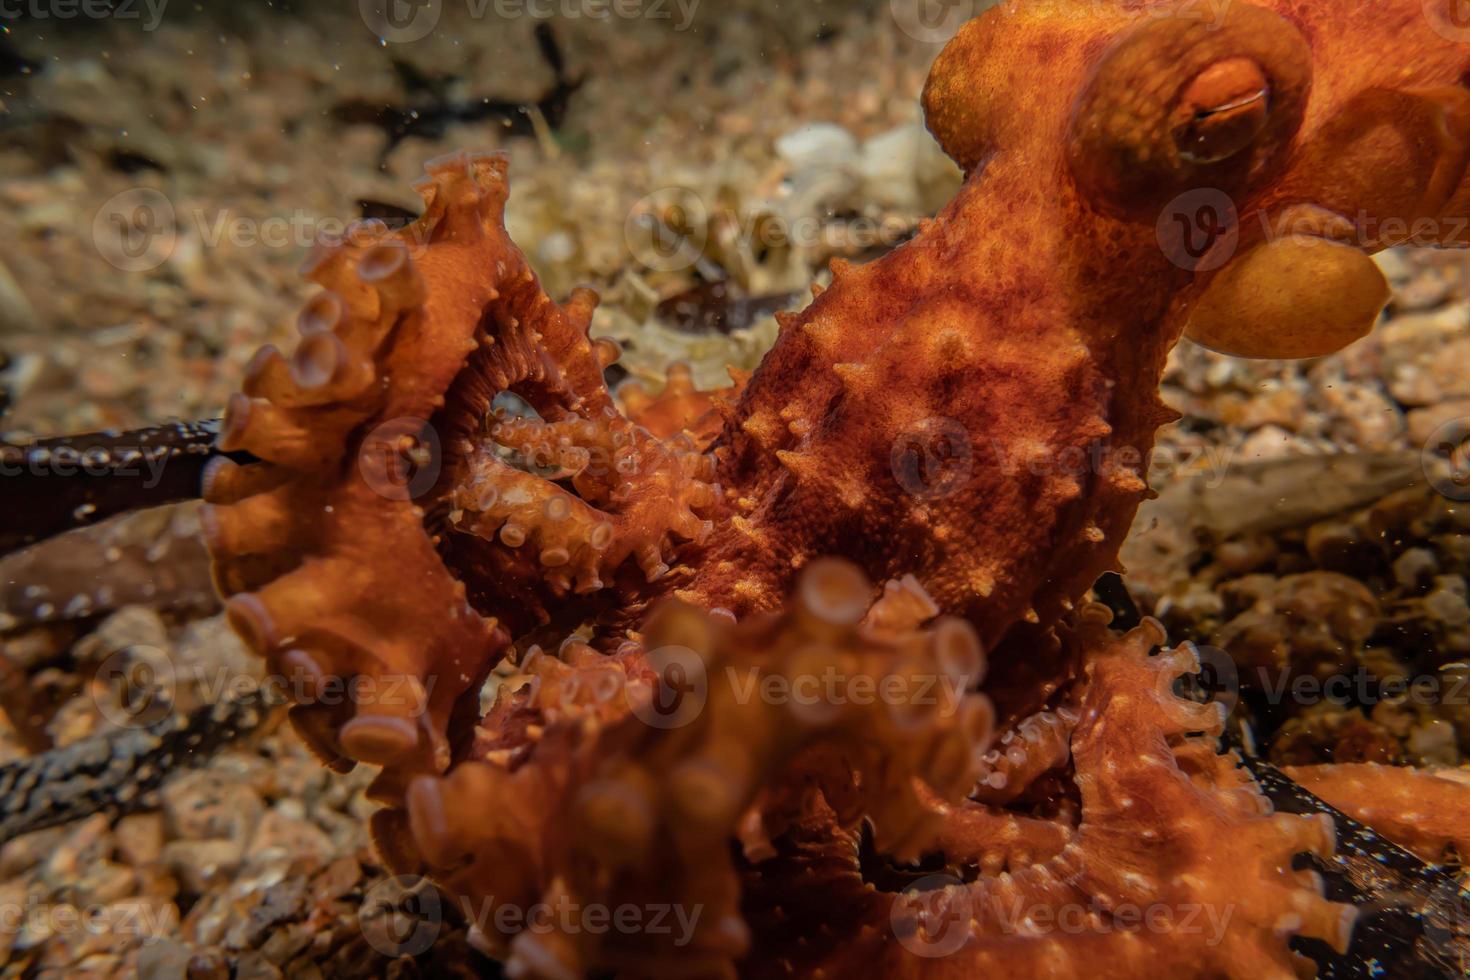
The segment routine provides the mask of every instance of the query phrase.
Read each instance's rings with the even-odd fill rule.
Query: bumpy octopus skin
[[[1345,947],[1355,916],[1352,908],[1323,900],[1313,873],[1292,870],[1293,853],[1331,853],[1333,829],[1321,816],[1273,814],[1234,756],[1218,753],[1219,712],[1172,695],[1171,680],[1199,668],[1196,656],[1187,648],[1149,656],[1164,636],[1156,622],[1121,636],[1108,630],[1106,609],[1086,608],[1071,640],[1086,650],[1072,751],[1081,808],[1077,820],[1058,824],[968,802],[938,808],[945,814],[944,852],[949,868],[914,890],[876,888],[862,866],[857,832],[817,809],[782,842],[779,855],[750,869],[746,907],[756,933],[778,938],[746,964],[751,976],[981,976],[996,972],[1019,977],[1290,976],[1305,962],[1285,946],[1284,937],[1299,932]],[[1001,847],[1027,855],[1024,863],[1007,871],[967,873]],[[1144,924],[1149,915],[1170,922],[1168,931]]]
[[[1444,863],[1452,857],[1470,854],[1470,786],[1458,770],[1413,770],[1371,763],[1284,767],[1284,772],[1318,797],[1430,863]]]
[[[1210,738],[1219,721],[1168,693],[1189,655],[1146,656],[1157,630],[1115,637],[1080,600],[1116,555],[1146,488],[1146,456],[1168,412],[1157,396],[1165,356],[1182,335],[1242,356],[1311,356],[1340,348],[1369,330],[1388,294],[1367,253],[1392,243],[1357,217],[1402,218],[1419,243],[1464,244],[1450,216],[1469,204],[1470,95],[1460,84],[1470,53],[1432,28],[1437,2],[1165,4],[1057,2],[1003,4],[967,25],[939,57],[923,97],[930,129],[969,175],[960,195],[907,245],[863,267],[840,266],[809,309],[788,318],[760,369],[725,393],[700,396],[675,377],[665,396],[613,399],[602,378],[617,345],[588,338],[595,294],[552,302],[503,228],[505,157],[458,154],[428,164],[423,218],[397,231],[369,221],[314,257],[307,273],[325,288],[303,311],[297,352],[261,351],[227,413],[221,444],[265,462],[218,465],[207,475],[205,529],[232,624],[275,670],[301,682],[292,721],[329,765],[377,764],[375,841],[396,869],[426,872],[460,893],[506,901],[684,901],[707,909],[692,950],[670,950],[655,937],[480,933],[486,947],[525,975],[563,976],[607,967],[639,973],[817,973],[842,966],[959,975],[989,964],[1063,976],[1155,962],[1161,944],[1103,926],[1123,903],[1236,909],[1221,942],[1170,954],[1180,973],[1281,976],[1301,965],[1286,943],[1296,933],[1344,943],[1349,917],[1289,862],[1292,854],[1331,846],[1319,825],[1279,816]],[[939,711],[801,716],[720,686],[741,670],[789,680],[831,667],[849,678],[968,677],[986,649],[985,686]],[[884,862],[938,856],[963,876],[968,939],[945,958],[913,953],[914,922],[884,916],[907,892],[875,884],[857,846],[870,835]],[[707,707],[686,726],[651,726],[640,713],[671,692],[671,668],[709,679]],[[1091,910],[1079,933],[985,918],[994,895]],[[489,673],[513,649],[519,671],[482,719],[479,698]],[[346,703],[323,696],[336,678],[358,685]],[[1192,225],[1208,204],[1219,218],[1201,242]],[[502,394],[519,395],[535,416],[507,414]]]

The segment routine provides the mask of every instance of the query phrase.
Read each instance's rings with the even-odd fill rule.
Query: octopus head
[[[998,158],[1012,156],[1037,169],[1053,165],[1069,228],[1097,243],[1141,287],[1170,294],[1166,323],[1211,349],[1246,357],[1310,357],[1334,352],[1368,333],[1390,293],[1370,254],[1393,245],[1467,245],[1465,215],[1470,202],[1470,94],[1463,82],[1470,51],[1455,35],[1446,0],[1397,0],[1373,5],[1262,0],[1251,3],[1098,3],[1052,0],[1023,6],[1004,2],[968,24],[940,56],[924,96],[929,126],[944,147],[975,179]],[[1167,266],[1138,260],[1134,248],[1154,236]]]

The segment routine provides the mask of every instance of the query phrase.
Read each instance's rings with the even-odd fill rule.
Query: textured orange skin
[[[1470,851],[1470,785],[1457,778],[1454,771],[1444,775],[1432,770],[1417,770],[1367,763],[1286,767],[1282,771],[1317,796],[1429,862],[1442,864],[1449,856],[1451,846],[1460,856]]]
[[[407,792],[473,766],[517,765],[517,785],[571,787],[622,758],[573,753],[581,722],[554,723],[555,696],[506,701],[476,736],[477,689],[514,636],[560,639],[580,623],[595,623],[601,647],[636,638],[611,660],[638,666],[643,610],[666,594],[741,618],[782,607],[802,567],[825,554],[851,558],[873,583],[910,575],[942,611],[969,619],[992,652],[990,688],[1015,720],[1064,687],[1100,711],[1064,735],[1078,775],[1099,778],[1075,843],[1065,821],[1039,821],[1015,837],[1032,860],[1055,857],[1069,884],[1032,877],[1022,884],[1045,903],[1126,897],[1132,871],[1158,882],[1187,869],[1202,876],[1177,897],[1237,895],[1254,911],[1218,969],[1252,976],[1291,965],[1275,916],[1294,909],[1304,931],[1342,941],[1340,913],[1280,869],[1291,851],[1326,843],[1258,812],[1260,797],[1207,744],[1170,743],[1169,766],[1139,760],[1175,736],[1159,677],[1188,665],[1145,662],[1151,630],[1118,642],[1066,614],[1115,556],[1146,489],[1144,460],[1168,412],[1157,399],[1163,359],[1205,305],[1240,301],[1241,344],[1269,349],[1279,328],[1316,351],[1362,332],[1331,303],[1279,324],[1252,321],[1252,281],[1211,293],[1220,266],[1197,272],[1170,259],[1166,208],[1179,193],[1215,187],[1235,204],[1233,259],[1264,243],[1280,217],[1323,246],[1324,268],[1389,243],[1353,224],[1358,211],[1405,220],[1462,213],[1470,205],[1461,74],[1470,52],[1431,30],[1420,1],[1231,3],[1222,22],[1193,30],[1180,7],[1038,1],[1004,5],[967,26],[939,58],[924,98],[930,126],[971,175],[961,193],[912,243],[863,268],[836,268],[834,284],[784,329],[701,462],[711,401],[690,397],[682,435],[677,401],[642,407],[657,434],[637,438],[619,489],[644,504],[578,567],[577,582],[540,547],[564,519],[551,511],[587,500],[474,455],[490,399],[509,387],[528,399],[559,434],[589,425],[588,443],[627,438],[627,425],[601,381],[603,356],[585,335],[595,297],[581,292],[562,308],[546,297],[502,226],[504,158],[458,157],[430,165],[425,219],[400,232],[365,227],[312,270],[349,310],[332,328],[342,350],[318,338],[294,375],[277,353],[262,352],[228,415],[224,443],[270,461],[211,474],[206,528],[233,624],[277,671],[418,684],[425,709],[377,700],[294,708],[296,724],[330,764],[384,763],[376,838],[396,867],[448,869],[458,846],[477,842],[477,828],[441,833],[430,806],[410,815]],[[1216,163],[1184,166],[1151,141],[1198,69],[1257,47],[1276,98],[1261,141]],[[443,444],[442,475],[426,493],[383,494],[384,468],[415,451],[426,419]],[[1003,834],[988,812],[949,798],[944,850],[984,856]],[[843,889],[857,880],[853,813],[838,819],[806,800],[815,848],[837,847]],[[974,955],[912,962],[904,971],[967,974],[1019,941],[977,922]],[[1027,944],[1014,962],[1067,975],[1094,969],[1089,949],[1127,940],[1091,938],[1059,959],[1045,944]],[[562,847],[571,826],[549,812],[539,829],[533,799],[516,800],[521,830]],[[851,928],[882,943],[852,950],[896,957],[871,892]],[[508,543],[496,511],[510,486],[536,506]],[[491,515],[475,535],[446,512],[450,502]],[[1169,831],[1167,846],[1116,844],[1146,830]],[[1153,961],[1143,945],[1114,960],[1123,973]],[[521,879],[529,897],[558,888],[533,868]],[[410,251],[403,269],[371,255],[384,244]],[[1455,245],[1464,229],[1445,221],[1428,236]],[[825,908],[773,866],[769,880]],[[666,765],[670,743],[653,738],[642,752]],[[780,963],[782,925],[760,922]],[[936,447],[954,467],[910,464]],[[712,963],[725,964],[741,942],[726,935]],[[589,522],[629,515],[600,500]],[[1123,797],[1151,802],[1122,818]]]
[[[1460,145],[1433,159],[1447,175],[1437,200],[1424,202],[1431,162],[1402,154],[1402,144],[1419,138],[1402,113],[1356,107],[1395,102],[1386,91],[1455,85],[1470,52],[1431,31],[1418,0],[1354,4],[1286,2],[1262,5],[1289,17],[1310,41],[1312,89],[1301,131],[1277,156],[1242,168],[1232,159],[1131,213],[1080,185],[1068,148],[1078,96],[1118,38],[1168,22],[1164,14],[1093,3],[1041,2],[1003,4],[967,24],[936,62],[924,99],[930,126],[971,174],[961,193],[914,241],[865,267],[839,270],[834,285],[790,322],[747,388],[721,454],[721,479],[747,501],[752,536],[723,535],[697,562],[695,581],[683,597],[739,611],[777,606],[795,567],[812,555],[837,552],[856,560],[875,579],[914,573],[942,607],[969,616],[993,644],[1032,607],[1046,624],[1111,566],[1145,489],[1141,470],[1159,424],[1173,417],[1156,394],[1165,357],[1184,329],[1190,302],[1209,280],[1176,266],[1161,249],[1156,226],[1168,199],[1192,186],[1224,187],[1238,204],[1241,256],[1287,207],[1309,205],[1348,216],[1457,215],[1469,192]],[[891,447],[924,418],[957,421],[973,450],[973,478],[949,496],[927,500],[904,491],[890,467]],[[1157,82],[1166,94],[1190,80],[1165,61]],[[1068,458],[1103,459],[1078,471]]]
[[[741,968],[746,976],[845,976],[959,978],[986,976],[1083,978],[1291,976],[1307,962],[1286,948],[1286,934],[1296,930],[1343,947],[1354,920],[1353,909],[1324,900],[1312,873],[1291,871],[1291,854],[1332,852],[1333,831],[1327,817],[1273,814],[1233,755],[1216,753],[1219,716],[1169,694],[1169,680],[1196,667],[1184,649],[1148,656],[1164,635],[1155,622],[1120,636],[1086,610],[1074,638],[1085,651],[1072,753],[1082,805],[1078,820],[1045,820],[967,802],[941,808],[948,821],[942,845],[949,869],[1010,856],[1010,874],[987,873],[969,881],[918,895],[875,886],[861,874],[858,828],[843,827],[819,809],[785,842],[778,860],[755,866],[748,874],[746,911],[755,934],[764,939]],[[1140,908],[1168,918],[1161,927],[1127,924]],[[946,929],[964,929],[968,937],[962,946],[942,945]],[[1226,920],[1217,931],[1185,911]]]

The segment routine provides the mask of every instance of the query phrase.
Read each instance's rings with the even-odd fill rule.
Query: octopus
[[[1329,899],[1300,856],[1332,853],[1330,819],[1274,811],[1237,755],[1221,749],[1222,709],[1175,693],[1200,662],[1151,620],[1120,632],[1087,590],[1110,569],[1140,503],[1156,429],[1175,418],[1157,394],[1166,355],[1182,337],[1242,357],[1319,357],[1367,334],[1389,295],[1370,253],[1397,243],[1469,245],[1454,217],[1470,206],[1470,51],[1451,40],[1450,0],[1255,0],[1224,5],[1040,0],[999,5],[965,25],[938,57],[922,97],[928,128],[967,175],[960,194],[903,247],[860,267],[839,262],[805,311],[781,317],[780,336],[757,370],[721,392],[698,392],[676,371],[663,394],[611,392],[603,379],[618,346],[589,335],[596,294],[553,300],[504,229],[507,157],[464,152],[427,163],[419,220],[396,230],[370,220],[316,250],[304,273],[323,289],[302,308],[295,352],[261,349],[229,404],[204,485],[204,532],[232,626],[299,694],[290,719],[328,767],[375,766],[373,840],[395,872],[424,875],[479,909],[472,940],[516,976],[971,976],[1290,976],[1314,970],[1301,941],[1346,949],[1357,910]],[[1360,785],[1394,804],[1382,830],[1440,858],[1468,833],[1470,794],[1462,782],[1387,768],[1322,767],[1296,777],[1351,806]],[[660,904],[689,912],[688,930],[530,928],[507,909]],[[348,704],[312,694],[346,682]]]

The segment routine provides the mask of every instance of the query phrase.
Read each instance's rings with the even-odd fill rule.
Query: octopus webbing
[[[1369,253],[1401,240],[1463,246],[1453,216],[1470,203],[1470,55],[1439,29],[1452,0],[1198,4],[1041,0],[997,7],[966,25],[938,58],[922,98],[929,129],[968,175],[960,194],[906,245],[862,267],[834,263],[832,284],[789,317],[759,369],[722,393],[695,393],[677,379],[663,397],[618,400],[603,381],[617,345],[588,336],[597,297],[588,289],[554,302],[504,229],[507,158],[463,153],[428,163],[422,217],[400,230],[366,221],[313,257],[306,273],[324,289],[303,308],[296,352],[260,351],[226,414],[219,445],[261,460],[211,464],[204,524],[231,623],[274,670],[302,680],[293,723],[329,766],[378,765],[374,838],[388,862],[489,908],[663,902],[699,912],[684,943],[648,931],[527,930],[512,917],[483,916],[473,936],[516,975],[935,974],[1280,976],[1311,969],[1294,936],[1346,947],[1354,915],[1292,858],[1332,851],[1323,818],[1274,813],[1233,752],[1220,752],[1221,711],[1176,696],[1173,682],[1199,665],[1152,621],[1120,635],[1085,594],[1111,568],[1142,498],[1155,430],[1174,417],[1157,395],[1165,357],[1182,336],[1241,357],[1311,357],[1335,351],[1370,331],[1389,293]],[[331,706],[310,696],[337,678],[353,683],[352,703]],[[482,689],[501,662],[517,669],[482,710]],[[816,699],[789,697],[806,682],[836,678]],[[941,886],[914,887],[915,868],[939,868]],[[1443,781],[1461,816],[1470,815],[1465,787]]]

